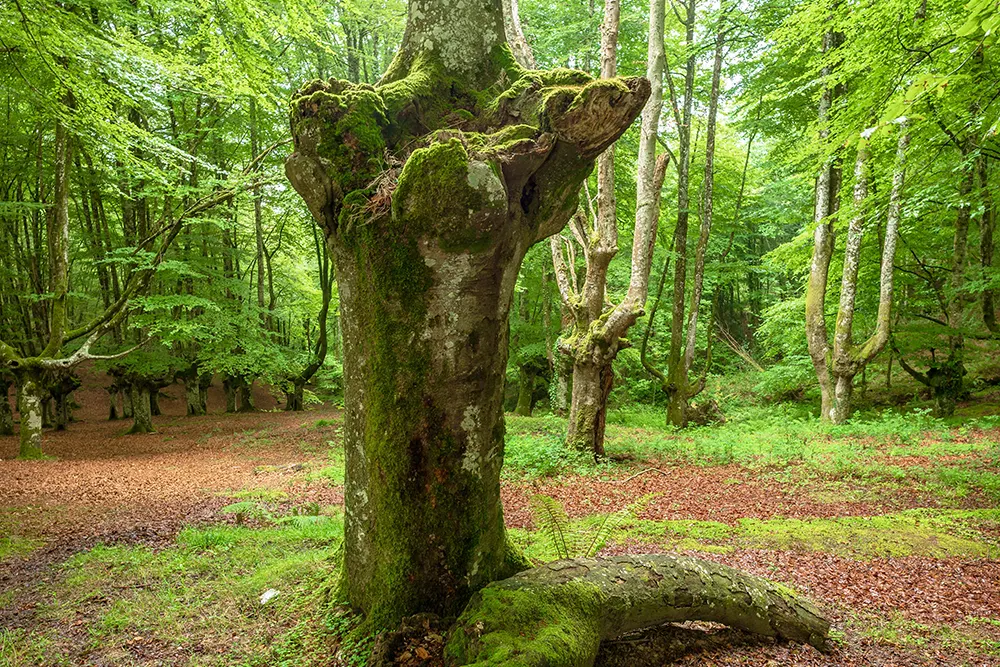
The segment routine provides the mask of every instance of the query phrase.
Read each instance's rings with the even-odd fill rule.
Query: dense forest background
[[[862,388],[855,405],[911,401],[947,414],[973,390],[995,380],[994,205],[999,87],[994,54],[997,14],[989,2],[834,4],[825,1],[698,4],[667,4],[664,44],[667,73],[657,144],[667,159],[645,312],[611,356],[614,373],[605,398],[612,406],[661,405],[674,425],[720,418],[736,404],[793,399],[816,415],[823,372]],[[0,39],[4,116],[0,174],[0,353],[8,364],[3,387],[35,382],[46,421],[59,422],[77,362],[122,354],[97,363],[111,378],[112,416],[137,413],[137,430],[148,429],[145,404],[155,413],[158,387],[184,382],[191,415],[205,410],[202,394],[214,375],[224,381],[228,410],[253,409],[251,385],[260,381],[286,396],[289,409],[339,392],[341,369],[336,281],[321,231],[285,180],[282,165],[288,150],[288,101],[298,83],[318,77],[374,83],[390,62],[406,18],[404,2],[120,2],[56,3],[20,0],[3,8]],[[630,287],[640,133],[638,121],[615,146],[612,198],[601,201],[598,173],[585,188],[579,217],[554,243],[534,246],[521,272],[512,309],[507,408],[525,414],[539,408],[562,414],[571,408],[575,300],[592,280],[605,280],[608,307],[625,299]],[[519,9],[524,34],[539,68],[570,67],[599,75],[602,7],[593,1],[524,0]],[[622,2],[617,67],[621,75],[646,74],[648,5]],[[610,200],[618,239],[605,274],[588,268],[588,251]],[[880,280],[888,224],[898,228],[890,320],[879,328]],[[846,314],[853,318],[853,339],[891,331],[869,360],[838,341]],[[807,285],[819,280],[821,343],[818,364],[807,335]],[[829,244],[828,277],[817,278],[813,257]],[[817,182],[827,184],[827,210],[819,211]],[[856,242],[845,263],[849,220]]]

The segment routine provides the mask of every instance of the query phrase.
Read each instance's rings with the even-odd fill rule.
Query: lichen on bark
[[[576,208],[579,188],[596,158],[635,119],[649,92],[644,79],[596,83],[580,71],[530,72],[518,66],[504,40],[499,0],[416,0],[410,3],[408,26],[400,51],[384,78],[374,86],[334,81],[308,83],[293,99],[290,121],[296,149],[286,162],[287,175],[325,231],[335,261],[341,300],[345,361],[346,534],[342,589],[375,627],[388,627],[416,611],[456,615],[473,592],[526,566],[507,544],[499,495],[499,474],[503,459],[502,389],[507,356],[508,315],[520,262],[531,245],[559,230]]]

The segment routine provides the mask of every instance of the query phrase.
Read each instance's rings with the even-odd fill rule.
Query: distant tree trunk
[[[681,417],[681,423],[671,422],[675,425],[686,425],[689,402],[704,389],[710,358],[706,358],[706,366],[697,383],[692,383],[690,376],[696,351],[697,330],[703,292],[706,259],[713,221],[714,207],[714,167],[717,120],[726,29],[726,13],[719,18],[716,34],[706,134],[705,167],[702,189],[702,207],[698,241],[696,246],[691,303],[686,330],[687,336],[682,363],[682,373],[677,375],[682,381],[680,386],[675,388],[671,396],[678,405],[674,408],[668,407],[668,413]],[[710,324],[708,332],[709,344],[714,333]]]
[[[241,413],[251,413],[257,410],[254,397],[253,388],[255,382],[254,378],[249,380],[240,377],[240,382],[237,388],[237,411]]]
[[[238,382],[236,377],[227,375],[223,380],[223,387],[226,404],[225,413],[237,413],[237,396]]]
[[[671,77],[667,76],[671,92],[672,104],[678,128],[677,218],[673,240],[673,254],[675,258],[670,338],[667,379],[665,386],[668,400],[667,413],[667,423],[680,427],[684,425],[687,400],[684,396],[687,375],[682,363],[685,340],[684,330],[687,270],[687,242],[690,212],[691,123],[693,114],[693,105],[697,51],[695,47],[696,0],[689,0],[683,5],[687,11],[684,17],[685,45],[688,54],[685,69],[683,110],[678,114],[679,105],[674,90]]]
[[[109,421],[114,421],[119,419],[118,401],[121,391],[116,382],[106,389],[108,394],[109,404]]]
[[[210,373],[206,373],[201,375],[199,379],[200,401],[200,414],[208,414],[208,391],[212,384],[213,380],[213,375]]]
[[[613,363],[619,351],[629,343],[623,337],[642,314],[648,290],[648,281],[659,217],[659,201],[667,163],[666,156],[656,157],[656,140],[662,106],[662,84],[665,67],[663,47],[664,1],[651,0],[647,75],[651,85],[651,94],[642,116],[639,156],[637,163],[637,196],[629,290],[620,304],[607,308],[607,276],[610,263],[618,251],[613,148],[601,156],[598,165],[598,200],[597,213],[591,228],[587,228],[587,216],[581,211],[571,225],[577,242],[583,249],[586,265],[584,285],[577,294],[573,256],[564,261],[560,240],[554,236],[550,244],[557,283],[564,304],[574,319],[571,335],[560,341],[560,351],[573,360],[573,377],[567,440],[569,447],[603,457],[607,403],[613,384]],[[620,9],[618,0],[607,0],[605,7],[605,19],[602,28],[602,78],[615,77]]]
[[[517,404],[515,410],[515,414],[522,416],[531,416],[534,402],[533,397],[536,380],[536,374],[532,365],[530,364],[524,364],[519,367],[519,388]]]
[[[577,207],[579,189],[596,159],[631,123],[648,97],[648,84],[637,78],[596,85],[582,72],[524,73],[504,43],[501,0],[410,0],[406,33],[392,65],[377,86],[356,86],[340,81],[311,83],[292,101],[295,150],[286,163],[288,177],[326,233],[337,267],[344,340],[346,481],[343,590],[349,602],[366,613],[371,628],[386,628],[417,612],[457,614],[475,590],[526,565],[506,539],[498,479],[503,455],[503,381],[507,361],[508,317],[519,267],[529,247],[560,230]],[[484,152],[457,137],[427,131],[463,124],[499,130],[519,125],[522,139]],[[401,169],[384,159],[404,146],[416,146]],[[496,96],[510,84],[524,85],[525,95]],[[386,189],[368,187],[385,174]]]
[[[821,389],[821,419],[829,421],[834,401],[834,386],[826,360],[829,353],[829,346],[825,316],[825,301],[830,263],[834,248],[834,216],[839,207],[840,171],[836,157],[828,157],[824,163],[816,180],[814,213],[813,220],[816,227],[814,234],[814,246],[806,292],[806,333],[808,348]],[[826,141],[830,134],[829,125],[835,89],[827,82],[832,74],[832,67],[826,65],[823,69],[824,87],[819,100],[818,113],[821,140]],[[823,39],[823,54],[827,53],[838,46],[838,36],[832,32],[825,32]]]
[[[976,161],[976,172],[981,200],[983,204],[983,212],[980,224],[980,254],[984,280],[993,280],[992,270],[994,257],[995,210],[993,197],[989,186],[987,157],[981,154]],[[984,324],[991,333],[995,335],[1000,334],[1000,327],[997,322],[996,314],[995,293],[994,289],[984,289],[982,293],[982,312]]]
[[[121,386],[122,404],[122,418],[129,419],[133,418],[134,412],[133,403],[132,382],[123,382]]]
[[[205,413],[205,406],[202,399],[201,377],[196,367],[185,373],[182,377],[185,389],[186,413],[189,416],[203,416]]]
[[[0,436],[9,436],[14,434],[14,428],[13,413],[10,402],[10,388],[13,383],[12,379],[0,373]]]
[[[130,434],[145,434],[154,432],[152,420],[150,397],[151,393],[149,384],[139,381],[133,381],[130,388],[131,402],[133,410],[133,425],[128,432]]]
[[[37,459],[42,457],[41,440],[43,426],[42,405],[42,388],[41,383],[34,373],[27,371],[22,371],[19,378],[18,395],[18,404],[20,416],[20,438],[19,459]]]
[[[291,390],[286,390],[286,402],[285,411],[300,411],[304,410],[304,383],[296,379],[291,381]]]

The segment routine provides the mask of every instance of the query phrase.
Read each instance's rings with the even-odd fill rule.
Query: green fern
[[[528,501],[534,514],[536,523],[542,533],[548,540],[557,555],[558,559],[566,559],[571,557],[571,541],[570,537],[571,529],[570,520],[562,504],[553,498],[543,495],[534,495]]]
[[[596,528],[588,528],[581,525],[574,527],[561,503],[553,498],[542,495],[534,495],[529,501],[537,524],[542,535],[549,543],[558,559],[581,558],[590,558],[595,556],[617,529],[635,518],[659,494],[653,493],[643,496],[633,503],[613,513],[604,515]]]

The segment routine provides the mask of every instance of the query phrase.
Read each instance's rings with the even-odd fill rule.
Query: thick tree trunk
[[[208,414],[208,407],[207,403],[208,397],[208,391],[211,386],[213,381],[213,377],[211,373],[207,373],[200,376],[199,380],[200,400],[200,414]]]
[[[231,414],[237,412],[237,386],[236,377],[228,376],[223,379],[223,387],[226,403],[225,412]]]
[[[533,396],[536,380],[536,375],[533,369],[530,365],[522,365],[519,369],[519,383],[518,400],[515,410],[515,414],[522,416],[531,416],[533,407]]]
[[[560,354],[554,358],[554,377],[553,404],[552,409],[558,416],[567,416],[571,400],[573,369],[573,362],[564,355]]]
[[[715,622],[762,635],[805,643],[825,651],[831,625],[814,605],[800,598],[785,587],[723,565],[684,556],[654,555],[556,561],[492,584],[478,593],[458,620],[444,653],[450,665],[489,665],[497,667],[580,667],[594,663],[601,641],[668,622],[699,621]]]
[[[122,417],[126,419],[132,419],[134,414],[132,386],[131,383],[123,383],[121,388],[122,404]]]
[[[20,417],[20,438],[19,459],[35,459],[42,458],[41,440],[43,425],[43,403],[41,382],[30,374],[26,373],[20,378],[18,390],[18,401]]]
[[[298,382],[293,382],[291,391],[286,391],[286,400],[285,411],[304,411],[304,383]]]
[[[830,412],[830,421],[835,424],[843,424],[849,419],[851,412],[851,399],[853,391],[853,386],[854,376],[838,375],[835,382],[833,402]]]
[[[4,377],[0,377],[0,436],[10,436],[14,434],[14,429],[13,412],[11,408],[10,397],[10,388],[12,385],[12,381]]]
[[[337,267],[344,339],[346,476],[343,587],[351,604],[365,611],[374,627],[389,627],[413,612],[458,613],[475,590],[526,565],[507,543],[500,501],[499,473],[503,458],[503,381],[507,355],[508,317],[518,270],[528,247],[558,231],[577,207],[577,194],[594,161],[636,117],[649,92],[642,79],[595,83],[581,73],[526,73],[515,62],[504,42],[500,0],[411,0],[404,42],[383,80],[375,87],[338,82],[308,84],[294,100],[292,117],[295,151],[285,164],[289,178],[327,234]],[[403,168],[383,163],[386,152],[403,156]],[[495,105],[482,100],[516,84]],[[464,135],[462,128],[490,131],[488,135]],[[428,129],[453,128],[427,137]]]
[[[185,389],[186,411],[187,416],[201,416],[205,414],[201,393],[200,378],[196,376],[188,376],[184,378]]]
[[[611,364],[577,363],[573,366],[572,408],[570,412],[568,434],[568,443],[570,447],[579,451],[592,452],[596,458],[605,456],[604,440],[608,397],[613,386],[613,369]]]
[[[143,383],[137,382],[133,382],[130,391],[134,422],[128,433],[131,434],[140,434],[153,433],[154,431],[152,420],[150,396],[151,392],[149,386]]]
[[[255,403],[253,391],[254,380],[246,381],[242,379],[237,389],[237,411],[241,413],[251,413],[257,410]]]
[[[119,399],[120,390],[116,385],[108,388],[109,410],[109,421],[114,421],[119,419],[118,401]]]

